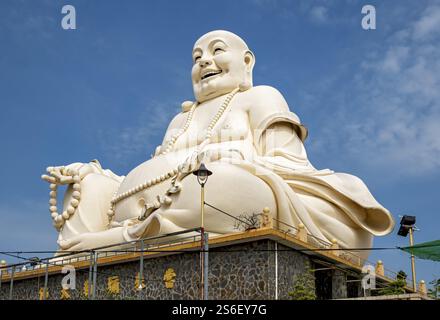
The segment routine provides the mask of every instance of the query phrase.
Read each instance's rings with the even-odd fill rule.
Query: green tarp
[[[419,244],[413,246],[405,247],[398,248],[415,256],[421,259],[431,260],[436,261],[440,261],[440,240],[434,240],[436,241],[432,241]]]

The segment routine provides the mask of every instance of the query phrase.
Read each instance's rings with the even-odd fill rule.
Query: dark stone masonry
[[[315,264],[308,255],[290,250],[286,247],[272,240],[259,240],[251,242],[211,248],[209,254],[209,299],[247,299],[251,300],[276,299],[276,286],[278,286],[278,299],[289,299],[289,292],[293,287],[295,276],[315,268]],[[108,265],[98,266],[97,271],[96,299],[200,299],[200,264],[198,252],[188,252],[159,257],[145,258],[143,270],[145,287],[141,290],[135,290],[139,285],[139,260]],[[39,299],[43,296],[44,278],[44,273],[38,277],[26,279],[14,279],[12,294],[12,299]],[[328,288],[327,292],[333,296],[318,296],[318,299],[344,298],[348,296],[343,273],[333,270],[329,275]],[[89,272],[88,268],[76,270],[76,289],[65,292],[64,298],[73,299],[87,299]],[[48,276],[48,299],[62,299],[62,280],[65,275],[60,273]],[[9,299],[10,291],[10,281],[3,281],[0,290],[0,299]],[[171,268],[174,273],[170,278],[174,281],[172,288],[168,288],[164,277]],[[279,251],[277,257],[274,250],[276,244]]]

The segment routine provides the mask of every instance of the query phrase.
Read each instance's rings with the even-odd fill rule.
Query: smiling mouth
[[[217,70],[219,71],[210,71],[205,74],[201,77],[201,81],[202,80],[212,77],[221,73],[222,73],[222,70]]]

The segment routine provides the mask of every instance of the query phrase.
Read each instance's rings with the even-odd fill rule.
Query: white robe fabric
[[[272,189],[275,198],[277,210],[276,221],[275,225],[282,230],[288,230],[290,226],[296,227],[300,224],[304,225],[307,232],[312,236],[328,242],[336,239],[342,248],[370,248],[374,235],[379,236],[388,234],[394,228],[394,221],[389,211],[376,201],[362,181],[353,175],[342,173],[336,173],[330,170],[317,170],[308,161],[303,142],[307,135],[307,131],[293,112],[280,112],[269,116],[261,122],[257,129],[249,133],[242,150],[223,149],[214,161],[231,163],[227,157],[236,152],[241,155],[239,161],[235,160],[232,165],[236,165],[262,180]],[[108,170],[103,170],[97,162],[93,167],[93,172],[82,180],[83,196],[75,216],[66,223],[60,235],[59,240],[67,239],[84,233],[109,234],[91,242],[94,246],[108,244],[115,238],[120,242],[136,240],[143,237],[179,231],[185,229],[173,221],[171,213],[159,210],[153,213],[143,222],[138,221],[140,228],[133,231],[130,226],[137,223],[133,220],[121,222],[112,228],[108,225],[106,213],[110,206],[111,197],[118,189],[124,177],[118,177]],[[70,201],[72,191],[70,186],[66,194],[64,206]],[[364,258],[368,256],[368,252],[364,251],[358,254]],[[109,232],[119,235],[113,239]],[[205,227],[209,233],[209,224]]]
[[[263,173],[259,176],[266,181],[272,188],[277,199],[279,220],[284,221],[295,226],[302,223],[310,234],[324,240],[329,241],[336,239],[343,247],[357,247],[361,244],[365,244],[368,239],[372,240],[372,235],[379,236],[385,235],[391,232],[394,226],[394,221],[389,211],[376,201],[363,182],[358,178],[352,175],[344,173],[336,173],[329,169],[317,170],[311,165],[307,158],[303,143],[307,135],[307,130],[302,126],[298,117],[292,112],[274,114],[263,120],[255,132],[260,133],[253,136],[257,155],[253,162],[246,162],[241,165],[252,171]],[[279,135],[277,127],[285,127],[289,123],[295,132]],[[267,135],[277,135],[271,138],[274,142],[269,150],[266,141],[272,140]]]

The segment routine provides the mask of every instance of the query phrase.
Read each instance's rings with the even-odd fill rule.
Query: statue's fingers
[[[63,176],[62,175],[58,170],[54,169],[55,170],[51,171],[51,175],[55,177],[56,179],[61,180]]]
[[[73,183],[73,178],[70,176],[62,176],[60,180],[60,183],[63,184],[68,184]]]
[[[61,166],[57,166],[53,167],[48,167],[47,169],[50,174],[52,174],[52,172],[56,172],[60,174],[61,174],[61,170],[65,167]]]
[[[75,174],[77,174],[77,169],[74,168],[76,167],[66,167],[60,172],[64,175],[67,176],[71,176]]]
[[[193,152],[192,157],[192,163],[194,163],[198,161],[199,155],[201,153],[197,152]]]
[[[46,175],[42,175],[41,178],[46,181],[50,183],[55,183],[57,182],[56,178],[55,178],[51,176]]]

